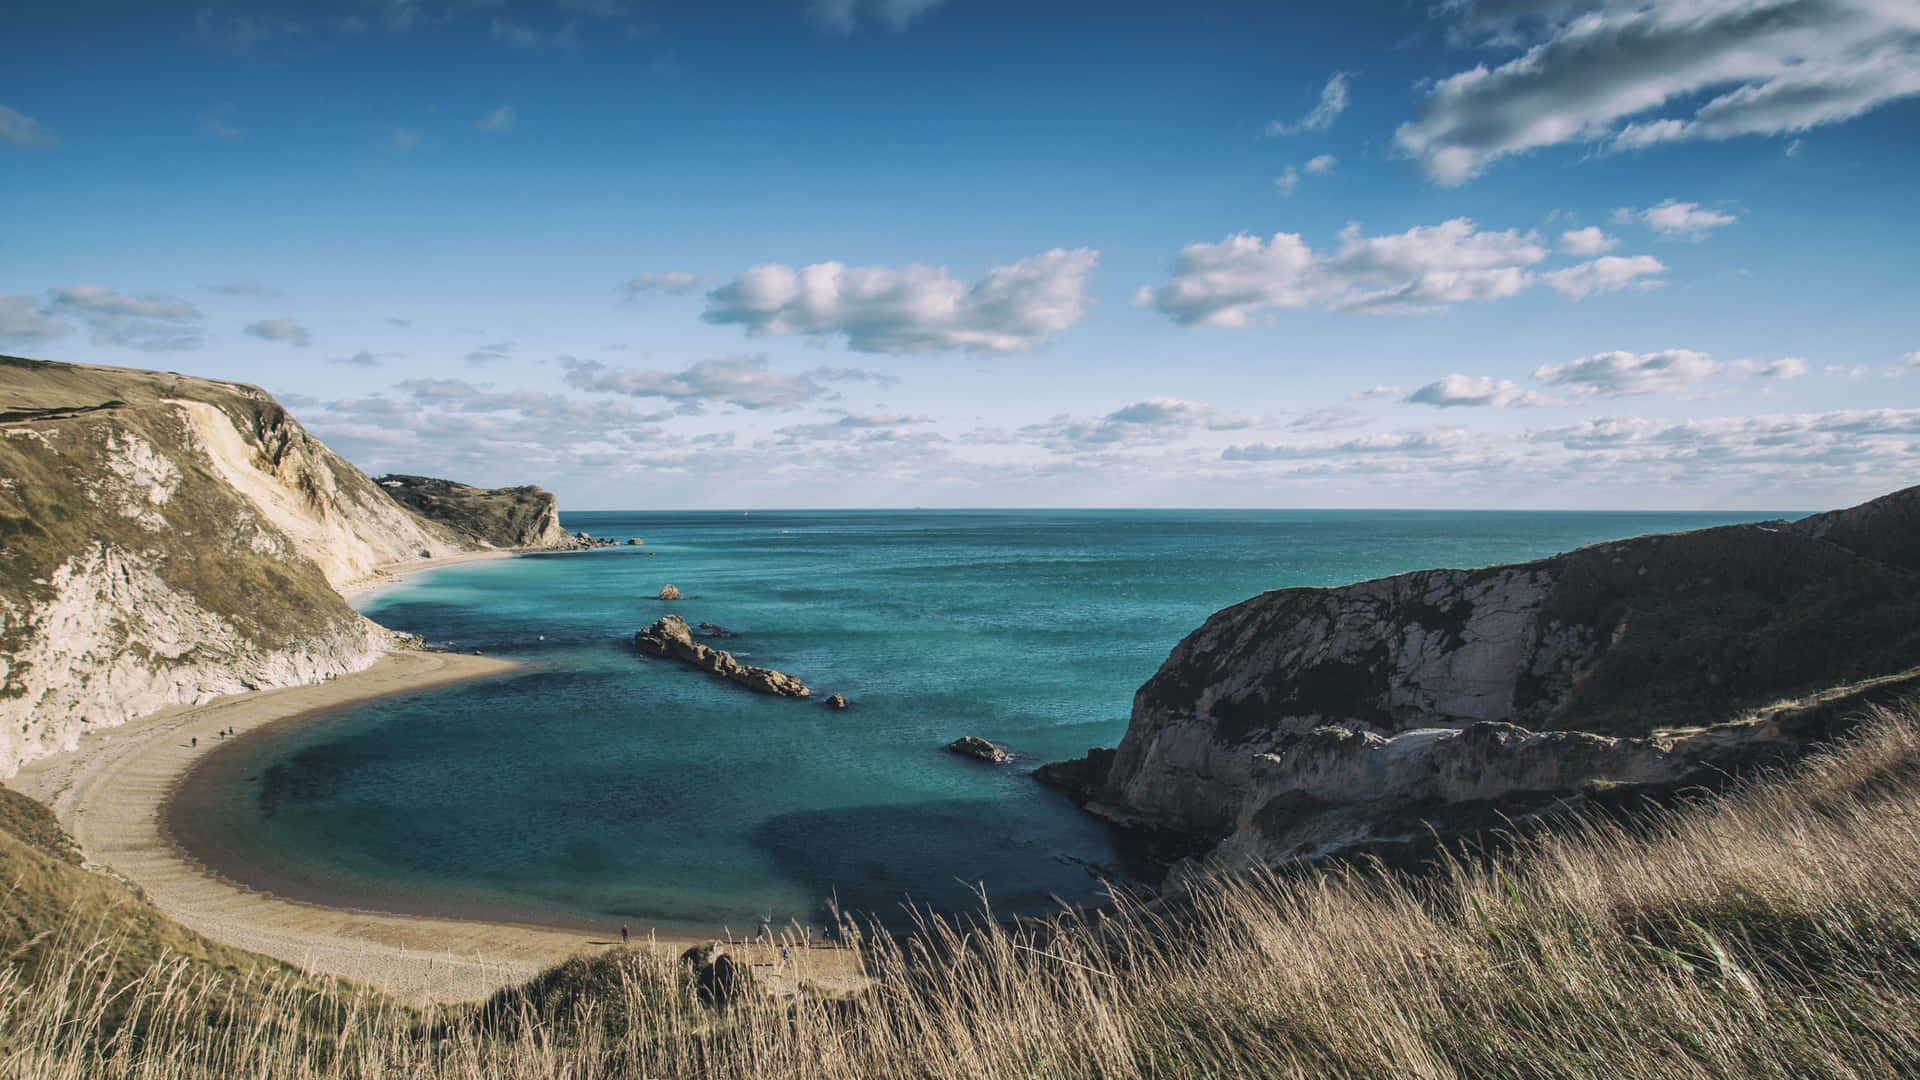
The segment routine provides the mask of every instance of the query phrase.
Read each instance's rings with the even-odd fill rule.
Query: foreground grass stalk
[[[858,938],[868,990],[805,989],[796,999],[749,992],[722,1009],[703,1003],[674,959],[643,948],[577,959],[487,1006],[415,1012],[369,990],[283,971],[228,971],[166,952],[130,967],[119,936],[77,924],[30,945],[39,959],[30,972],[14,955],[0,970],[0,1077],[187,1080],[308,1076],[314,1080],[773,1077],[1145,1078],[1150,1077],[1890,1077],[1920,1074],[1920,846],[1920,717],[1884,714],[1839,748],[1720,798],[1622,823],[1592,818],[1488,852],[1449,854],[1419,877],[1365,862],[1247,874],[1204,882],[1186,897],[1146,904],[1120,897],[1106,910],[1010,924],[920,913],[915,934]]]

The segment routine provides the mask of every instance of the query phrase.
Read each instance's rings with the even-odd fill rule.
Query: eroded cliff
[[[380,476],[375,482],[397,501],[425,519],[439,523],[480,544],[501,548],[570,549],[581,544],[560,525],[557,499],[543,488],[530,485],[487,490],[448,480],[401,474]]]
[[[1476,816],[1575,804],[1595,789],[1668,787],[1789,751],[1808,735],[1805,726],[1782,728],[1780,702],[1910,671],[1920,661],[1920,489],[1910,489],[1858,507],[1797,521],[1726,527],[1601,544],[1530,563],[1465,570],[1427,570],[1333,589],[1278,589],[1218,612],[1181,643],[1135,697],[1127,732],[1117,749],[1042,768],[1041,777],[1071,790],[1094,812],[1117,822],[1180,836],[1235,863],[1272,862],[1473,824]]]
[[[21,762],[75,745],[79,732],[163,708],[242,690],[315,681],[367,667],[388,643],[389,633],[355,613],[334,589],[385,564],[470,550],[473,541],[412,514],[302,428],[269,395],[253,387],[171,374],[0,357],[0,775],[11,775]]]

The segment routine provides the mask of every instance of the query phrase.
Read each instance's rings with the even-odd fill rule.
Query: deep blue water
[[[1118,741],[1133,694],[1177,641],[1213,611],[1272,587],[1332,585],[1430,566],[1472,566],[1537,557],[1599,540],[1782,515],[1642,513],[1251,511],[752,512],[568,513],[567,527],[646,543],[582,554],[524,557],[436,569],[368,598],[362,610],[386,625],[524,663],[511,675],[356,706],[264,736],[225,780],[224,844],[273,857],[266,886],[379,908],[521,918],[569,925],[754,928],[761,920],[819,922],[827,902],[893,919],[903,901],[971,909],[976,884],[1002,913],[1095,899],[1098,885],[1083,863],[1113,864],[1117,857],[1105,829],[1026,775],[1033,765]],[[816,689],[812,702],[769,698],[632,650],[632,632],[668,611],[738,632],[725,646],[747,662],[795,673]],[[961,734],[983,735],[1020,755],[1013,767],[990,767],[945,753],[942,745]],[[845,692],[855,707],[836,713],[819,703],[830,692]],[[685,594],[674,604],[652,599],[669,582]]]

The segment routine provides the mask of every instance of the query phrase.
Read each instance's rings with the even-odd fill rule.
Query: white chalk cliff
[[[1497,822],[1508,816],[1578,804],[1597,791],[1652,791],[1791,754],[1835,719],[1834,688],[1865,685],[1885,693],[1912,685],[1920,659],[1920,489],[1908,489],[1864,505],[1794,522],[1742,525],[1605,543],[1525,564],[1416,572],[1337,588],[1275,590],[1221,611],[1181,642],[1135,697],[1127,732],[1117,748],[1041,768],[1040,778],[1067,788],[1093,812],[1123,825],[1174,836],[1231,864],[1271,863]],[[1825,702],[1812,710],[1789,707],[1812,694]]]
[[[301,427],[267,394],[254,387],[171,374],[0,357],[0,775],[11,775],[21,763],[74,745],[82,730],[119,724],[133,716],[243,690],[313,682],[370,666],[393,635],[353,611],[335,589],[390,563],[472,550],[476,541],[411,513]]]

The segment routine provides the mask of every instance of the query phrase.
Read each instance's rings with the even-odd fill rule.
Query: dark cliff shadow
[[[983,888],[994,917],[1044,914],[1060,910],[1060,900],[1077,906],[1106,900],[1102,878],[1129,878],[1142,868],[1128,866],[1107,826],[1089,817],[1050,840],[1033,836],[1031,817],[1000,800],[978,799],[843,808],[792,813],[768,820],[748,834],[751,843],[770,857],[781,873],[818,899],[822,916],[830,898],[846,913],[877,921],[892,931],[912,928],[908,905],[945,914],[979,915],[981,904],[973,889]]]

